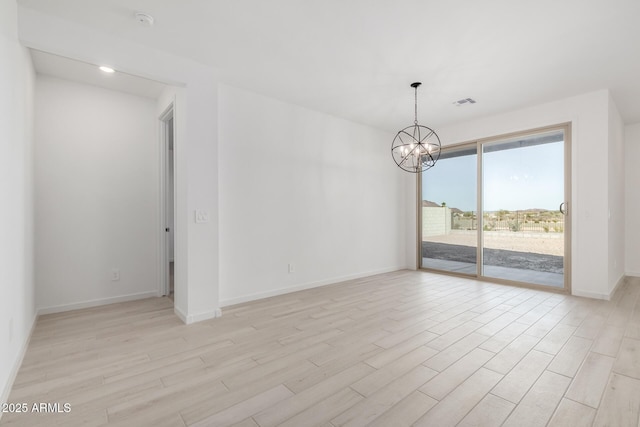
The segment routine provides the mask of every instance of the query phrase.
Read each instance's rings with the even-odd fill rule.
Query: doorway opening
[[[161,227],[160,250],[161,254],[160,259],[160,294],[167,297],[173,301],[174,297],[175,283],[175,235],[176,231],[175,224],[175,190],[176,186],[175,169],[175,149],[176,148],[174,110],[172,103],[160,117],[161,128],[160,135],[160,207]]]

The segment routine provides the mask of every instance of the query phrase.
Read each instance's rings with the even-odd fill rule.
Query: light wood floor
[[[70,414],[3,414],[0,424],[30,426],[42,425],[205,426],[424,426],[638,426],[640,406],[640,279],[628,280],[608,302],[405,270],[226,308],[222,318],[187,326],[178,321],[167,298],[151,299],[40,317],[10,397],[10,403],[54,402],[71,404]]]

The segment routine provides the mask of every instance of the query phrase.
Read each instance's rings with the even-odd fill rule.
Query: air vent
[[[146,27],[150,27],[153,26],[154,22],[154,18],[150,15],[142,12],[136,12],[135,14],[135,18],[138,23],[142,26]]]
[[[475,104],[476,102],[474,99],[470,98],[466,98],[464,99],[463,99],[453,102],[454,105],[459,106],[463,105],[464,104]]]

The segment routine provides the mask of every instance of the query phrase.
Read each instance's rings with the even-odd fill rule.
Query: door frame
[[[511,285],[571,294],[572,215],[572,143],[572,121],[557,124],[521,131],[508,133],[477,139],[470,141],[443,146],[442,150],[456,149],[465,146],[476,146],[477,164],[477,242],[476,275],[465,274],[422,267],[422,172],[416,174],[417,184],[417,268],[422,270],[459,277],[464,277],[487,282]],[[505,279],[487,277],[482,274],[483,236],[484,219],[482,213],[483,194],[482,151],[484,144],[497,142],[501,140],[547,132],[554,130],[564,130],[564,199],[565,206],[564,243],[564,273],[564,288],[558,288],[526,282],[522,282]]]
[[[159,207],[158,250],[159,265],[158,296],[169,296],[170,287],[169,246],[169,241],[168,234],[166,230],[168,217],[167,212],[167,203],[168,177],[169,161],[172,160],[173,164],[173,216],[174,220],[173,224],[174,246],[174,264],[175,262],[175,243],[177,239],[176,214],[176,158],[176,144],[177,146],[176,134],[175,103],[171,102],[167,108],[160,114],[158,122],[159,126]],[[173,156],[170,160],[168,155],[169,147],[169,121],[173,119],[172,139],[173,141]],[[175,263],[174,265],[174,293],[175,291]]]

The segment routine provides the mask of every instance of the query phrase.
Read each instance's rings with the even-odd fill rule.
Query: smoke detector
[[[154,22],[154,18],[150,15],[142,12],[136,12],[135,14],[135,18],[137,22],[141,25],[146,27],[150,27],[153,26]]]

